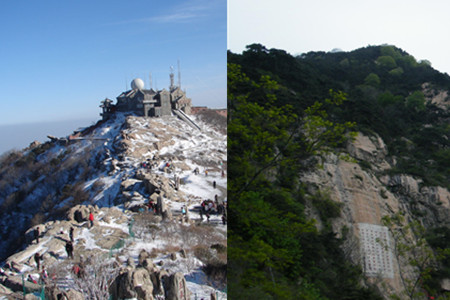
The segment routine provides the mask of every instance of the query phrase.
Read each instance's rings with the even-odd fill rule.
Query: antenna
[[[178,86],[181,91],[181,76],[180,67],[180,63],[179,58],[177,62],[178,64]]]
[[[174,78],[173,69],[174,69],[172,65],[170,68],[171,69],[170,78],[170,88],[168,89],[173,90],[174,86]]]
[[[125,76],[125,91],[129,90],[128,89],[128,80],[126,74]]]

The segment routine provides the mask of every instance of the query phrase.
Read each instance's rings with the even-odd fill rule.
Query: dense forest
[[[266,48],[259,44],[251,44],[242,54],[228,53],[228,96],[229,236],[229,294],[232,299],[381,299],[379,292],[364,281],[361,268],[350,263],[340,246],[345,239],[345,231],[337,237],[330,225],[330,220],[340,215],[340,204],[334,202],[324,193],[311,194],[298,178],[301,173],[320,166],[320,158],[332,152],[345,158],[343,147],[358,131],[367,134],[377,133],[389,148],[389,157],[396,162],[390,173],[409,174],[421,178],[424,185],[450,187],[450,124],[450,115],[444,104],[449,100],[444,92],[450,90],[450,77],[433,69],[428,61],[418,61],[406,52],[393,46],[370,46],[350,52],[314,52],[293,56],[282,50]],[[423,288],[437,293],[436,280],[450,275],[450,260],[446,256],[423,283]],[[428,243],[436,249],[449,249],[449,242],[450,230],[446,227],[429,229],[427,233]],[[324,227],[319,230],[305,208],[307,202],[313,204]],[[432,103],[430,99],[439,95],[442,103]]]

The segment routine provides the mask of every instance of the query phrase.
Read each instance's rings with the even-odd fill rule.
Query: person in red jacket
[[[94,216],[92,212],[91,211],[89,215],[90,227],[89,225],[90,228],[93,227]]]

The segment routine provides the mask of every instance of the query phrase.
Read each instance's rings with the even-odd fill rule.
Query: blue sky
[[[170,67],[174,65],[177,82],[177,60],[181,63],[181,85],[196,106],[226,108],[226,43],[227,21],[226,0],[150,1],[116,1],[112,0],[104,1],[2,1],[0,12],[0,126],[36,122],[48,122],[81,119],[98,120],[100,111],[99,104],[106,97],[113,99],[128,87],[133,78],[140,77],[149,85],[149,73],[152,72],[153,88],[168,88]]]

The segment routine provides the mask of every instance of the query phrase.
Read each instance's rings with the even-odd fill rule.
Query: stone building
[[[131,90],[123,92],[117,97],[117,102],[114,106],[111,100],[107,98],[101,102],[102,113],[100,114],[104,120],[109,118],[114,111],[129,112],[133,112],[139,115],[149,117],[155,117],[172,115],[172,110],[176,110],[181,111],[188,115],[191,114],[191,108],[192,104],[191,99],[186,97],[186,93],[178,86],[174,86],[173,73],[170,73],[170,79],[171,83],[168,90],[164,89],[156,91],[153,89],[144,89],[144,82],[139,78],[134,79],[131,83]]]

